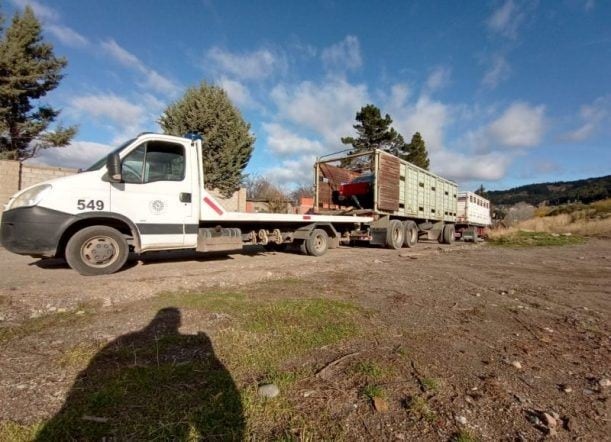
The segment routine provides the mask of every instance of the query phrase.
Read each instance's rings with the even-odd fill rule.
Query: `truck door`
[[[187,167],[188,152],[183,144],[160,140],[147,140],[136,146],[122,158],[122,182],[111,184],[111,211],[124,215],[136,224],[141,236],[141,247],[143,251],[150,248],[178,248],[184,245],[186,229],[192,229],[192,195],[191,168]]]

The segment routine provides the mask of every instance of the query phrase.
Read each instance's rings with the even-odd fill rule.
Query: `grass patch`
[[[43,425],[39,423],[28,425],[24,425],[11,421],[0,422],[0,442],[23,442],[35,440],[36,435]]]
[[[378,364],[372,361],[359,361],[354,367],[354,372],[365,377],[369,379],[379,379],[384,376],[384,371],[382,367]]]
[[[472,433],[467,430],[461,429],[463,430],[461,430],[454,434],[451,440],[453,442],[477,442],[478,440]]]
[[[52,328],[59,328],[67,326],[71,328],[86,321],[86,318],[90,316],[86,310],[85,314],[77,315],[73,312],[52,313],[35,318],[29,318],[18,324],[0,327],[0,344],[11,340],[23,338],[43,331]]]
[[[385,392],[383,388],[377,385],[369,384],[363,388],[362,392],[363,396],[373,400],[374,398],[378,397],[382,398],[385,396]]]
[[[492,244],[499,246],[518,247],[547,246],[560,246],[582,244],[585,240],[583,237],[575,235],[569,235],[555,234],[543,232],[538,232],[519,230],[503,235],[493,235],[490,239]]]
[[[430,407],[427,400],[422,396],[419,395],[411,397],[408,404],[409,411],[419,418],[424,419],[429,422],[436,421],[437,415]]]
[[[86,366],[89,362],[101,348],[101,343],[97,342],[90,342],[86,343],[80,343],[65,350],[59,361],[60,366],[64,368],[81,368]]]
[[[439,389],[440,385],[440,381],[434,378],[424,378],[420,381],[423,387],[426,391],[436,391]]]

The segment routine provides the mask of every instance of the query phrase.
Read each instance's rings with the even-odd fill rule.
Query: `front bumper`
[[[36,256],[55,256],[62,234],[73,221],[75,216],[42,207],[35,206],[12,209],[2,213],[0,232],[0,243],[8,250],[16,254]]]

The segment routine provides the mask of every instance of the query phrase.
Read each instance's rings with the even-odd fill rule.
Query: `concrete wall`
[[[0,160],[0,213],[3,209],[3,205],[7,203],[10,197],[19,190],[19,163],[15,161]]]
[[[230,198],[226,198],[222,197],[219,191],[215,190],[210,192],[226,211],[239,212],[246,212],[246,188],[241,188],[233,194]]]

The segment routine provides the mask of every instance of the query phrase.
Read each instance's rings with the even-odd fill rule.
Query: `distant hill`
[[[488,191],[486,196],[494,205],[512,205],[521,202],[525,202],[533,205],[537,205],[545,201],[552,205],[564,204],[568,202],[579,201],[587,203],[611,197],[611,175],[607,175],[602,177],[563,182],[553,182],[527,185],[500,191]]]

